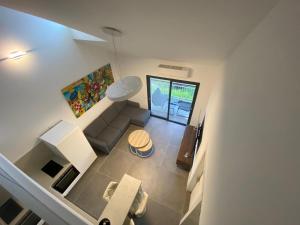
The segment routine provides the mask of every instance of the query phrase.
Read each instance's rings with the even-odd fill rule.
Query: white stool
[[[103,198],[106,202],[110,202],[108,201],[110,200],[118,185],[118,182],[110,182],[107,187],[103,195]]]
[[[130,212],[137,217],[142,217],[146,212],[146,208],[148,200],[148,194],[145,192],[140,188],[140,189],[131,207]]]
[[[131,207],[130,212],[133,215],[137,217],[141,217],[145,214],[146,210],[146,207],[148,199],[148,194],[145,192],[140,188],[134,201]],[[103,199],[108,202],[110,202],[109,201],[113,195],[118,185],[118,182],[110,182],[105,191],[103,195]],[[134,222],[132,221],[133,224],[129,224],[131,225],[134,225]]]
[[[135,225],[134,221],[132,221],[134,220],[128,217],[125,219],[125,220],[123,225]]]

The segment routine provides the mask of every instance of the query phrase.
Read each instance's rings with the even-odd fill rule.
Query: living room
[[[29,50],[23,58],[16,60],[7,60],[2,62],[2,71],[12,78],[3,80],[3,86],[1,90],[11,97],[8,99],[9,110],[4,115],[10,123],[5,135],[6,141],[2,143],[3,154],[12,161],[28,175],[47,187],[48,183],[47,175],[39,170],[52,158],[52,153],[39,138],[44,133],[60,121],[66,121],[79,127],[84,130],[109,108],[113,102],[105,97],[78,118],[75,116],[61,92],[64,87],[100,67],[109,63],[111,64],[113,75],[116,80],[121,78],[123,74],[135,74],[140,77],[143,83],[142,89],[129,100],[140,104],[140,108],[148,109],[146,75],[161,75],[158,63],[177,65],[193,68],[193,76],[185,78],[177,77],[167,73],[163,77],[199,83],[201,87],[195,97],[194,109],[190,116],[190,124],[197,125],[200,115],[208,101],[209,94],[215,82],[220,75],[222,66],[201,65],[126,55],[122,54],[119,59],[122,74],[118,74],[119,70],[115,62],[114,52],[103,47],[101,42],[74,40],[70,28],[47,20],[2,7],[1,14],[5,20],[5,27],[6,32],[3,40],[9,39],[15,42],[16,49]],[[141,179],[143,188],[150,196],[148,206],[154,208],[160,208],[159,212],[150,210],[144,218],[137,224],[144,224],[145,220],[152,224],[168,221],[177,224],[183,215],[183,211],[186,203],[186,195],[185,188],[187,180],[188,172],[177,167],[176,160],[184,130],[184,126],[153,117],[140,126],[132,125],[126,125],[125,135],[116,138],[117,144],[109,152],[93,147],[98,156],[93,165],[83,176],[66,198],[93,218],[98,219],[105,205],[102,195],[110,181],[119,181],[125,173],[132,175],[136,178]],[[141,160],[128,152],[128,137],[130,132],[143,127],[149,133],[155,147],[154,153],[148,158]],[[13,82],[19,87],[14,90],[19,90],[23,94],[9,93],[12,89],[4,82]],[[100,182],[96,185],[90,185],[91,181],[97,174]],[[65,163],[55,158],[55,162],[65,165]],[[171,192],[167,198],[163,196],[165,192]],[[152,173],[143,171],[152,168]],[[107,43],[108,47],[112,47],[112,43]],[[25,118],[19,114],[20,109]],[[33,50],[26,46],[34,46]],[[162,222],[156,218],[163,218]],[[168,108],[165,104],[164,111]],[[154,187],[152,182],[157,183]],[[11,111],[16,112],[15,116]],[[18,142],[13,141],[18,138]],[[86,202],[90,203],[86,207]],[[153,221],[155,217],[157,221]]]
[[[141,189],[148,195],[147,206],[143,216],[129,216],[130,223],[141,224],[221,224],[243,224],[258,223],[271,224],[269,218],[271,214],[275,216],[272,224],[282,224],[283,218],[290,217],[289,224],[295,224],[295,198],[299,181],[288,175],[295,171],[299,154],[289,149],[297,149],[297,118],[299,107],[296,103],[299,95],[298,84],[299,67],[296,62],[299,57],[299,23],[299,4],[296,0],[281,1],[275,0],[246,2],[231,1],[226,5],[221,2],[164,3],[160,5],[150,2],[123,4],[117,1],[87,5],[83,1],[77,4],[48,2],[43,5],[34,0],[27,2],[1,0],[0,69],[1,131],[1,154],[8,160],[7,167],[0,170],[1,174],[6,168],[18,169],[37,183],[49,182],[40,170],[52,158],[59,164],[69,166],[67,160],[57,157],[41,137],[62,121],[72,125],[72,130],[87,139],[96,158],[65,196],[55,195],[60,201],[55,203],[62,206],[61,215],[51,203],[47,210],[39,210],[39,203],[30,206],[28,198],[13,197],[22,207],[30,209],[49,224],[66,216],[61,224],[87,224],[99,224],[102,212],[109,203],[103,196],[111,182],[121,183],[124,174],[141,181]],[[133,106],[140,112],[147,112],[146,118],[136,121],[132,113],[107,114],[112,117],[111,124],[121,114],[129,118],[121,133],[107,148],[94,144],[84,131],[111,107],[117,112],[117,103],[105,96],[78,117],[62,92],[65,87],[109,64],[115,84],[130,75],[139,78],[142,86],[122,109]],[[205,127],[201,143],[189,172],[176,165],[177,156],[187,127],[201,128],[205,116]],[[131,134],[142,129],[149,145],[150,139],[154,148],[149,148],[146,157],[140,157],[137,151],[128,147]],[[171,95],[179,85],[194,85],[192,98],[184,99],[184,93]],[[101,31],[104,26],[118,27],[124,34],[115,38]],[[160,92],[158,99],[166,98],[163,104],[156,105],[162,114],[155,115],[153,97],[158,88]],[[168,83],[168,90],[151,84],[151,79],[162,79]],[[1,206],[16,190],[12,189],[0,193]],[[182,76],[176,76],[176,70],[159,67],[165,65],[189,70]],[[24,53],[16,60],[10,54],[16,50]],[[276,161],[284,165],[280,173],[272,174],[278,165]],[[251,217],[249,207],[255,208],[260,214]],[[284,145],[292,147],[285,151],[291,154],[283,154],[282,149]],[[5,178],[1,177],[1,186],[6,187]],[[277,197],[278,190],[288,194]],[[81,33],[82,37],[74,36],[76,31]],[[287,202],[281,209],[279,202]],[[276,190],[271,190],[272,184],[276,184]],[[238,217],[234,217],[236,210],[240,212]],[[136,4],[140,11],[131,8]],[[101,8],[101,16],[95,10]],[[251,187],[250,182],[254,182],[256,187]],[[153,12],[157,18],[151,20]],[[154,32],[161,35],[150,36]],[[256,206],[257,201],[261,202],[260,206]],[[182,18],[177,17],[181,11]]]

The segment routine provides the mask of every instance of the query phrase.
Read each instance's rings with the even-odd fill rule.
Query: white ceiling
[[[222,62],[233,50],[265,16],[279,0],[105,0],[80,0],[0,0],[1,5],[9,7],[35,15],[46,18],[105,39],[110,38],[101,32],[101,27],[106,26],[112,26],[121,29],[124,33],[121,42],[121,51],[138,56],[151,57],[173,60],[193,62],[206,62],[211,63]]]

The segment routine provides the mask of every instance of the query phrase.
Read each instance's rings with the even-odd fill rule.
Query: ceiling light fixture
[[[139,76],[129,76],[123,77],[119,74],[121,74],[120,69],[120,63],[118,58],[118,54],[115,37],[119,37],[119,39],[122,35],[122,32],[119,30],[115,28],[111,27],[103,27],[102,29],[104,33],[109,34],[112,38],[112,39],[114,50],[116,65],[117,65],[120,79],[115,82],[109,86],[106,92],[107,97],[111,100],[114,101],[123,101],[128,99],[132,97],[139,92],[142,87],[142,82]]]
[[[29,52],[30,51],[12,51],[14,52],[10,52],[8,56],[4,58],[2,58],[1,57],[0,62],[12,59],[12,60],[16,60],[21,58]]]
[[[11,52],[8,56],[8,59],[14,59],[14,60],[22,58],[23,56],[27,54],[27,52],[23,51],[13,51],[15,52]]]

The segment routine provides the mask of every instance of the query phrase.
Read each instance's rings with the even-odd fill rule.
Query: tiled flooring
[[[142,180],[142,187],[149,195],[149,199],[147,211],[144,217],[135,220],[135,224],[140,225],[160,225],[164,224],[173,225],[178,225],[184,209],[186,196],[185,191],[188,173],[176,167],[176,158],[183,134],[184,130],[184,126],[179,125],[152,117],[146,127],[142,128],[131,125],[126,132],[121,138],[113,150],[108,156],[99,154],[98,158],[68,195],[67,199],[72,202],[95,218],[98,219],[106,204],[102,197],[106,187],[110,181],[119,181],[125,173]],[[155,151],[151,157],[147,158],[139,158],[128,151],[128,136],[134,129],[144,129],[149,132],[155,147]]]

